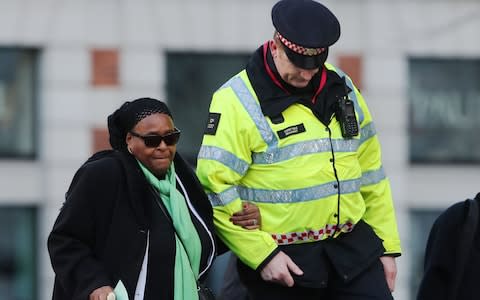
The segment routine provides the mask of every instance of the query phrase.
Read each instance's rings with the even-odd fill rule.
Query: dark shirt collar
[[[307,87],[303,88],[296,88],[283,81],[278,73],[269,49],[264,53],[264,47],[268,47],[268,43],[257,49],[247,64],[246,71],[255,92],[259,100],[263,114],[271,118],[279,115],[292,104],[299,103],[311,109],[312,112],[323,124],[328,125],[332,116],[336,109],[337,98],[345,96],[345,88],[343,79],[339,77],[335,71],[326,70],[326,81],[325,85],[319,92],[314,101],[312,99],[320,85],[320,80],[321,72],[318,72],[312,79]],[[267,73],[269,68],[282,87],[275,83],[271,76]],[[268,69],[265,64],[265,60],[268,65]]]

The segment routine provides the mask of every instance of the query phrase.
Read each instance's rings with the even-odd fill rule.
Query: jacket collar
[[[308,86],[304,88],[296,88],[283,81],[277,71],[270,52],[268,48],[267,42],[255,51],[247,65],[246,70],[248,77],[259,100],[262,111],[265,116],[272,118],[279,115],[291,105],[297,103],[301,104],[309,108],[320,121],[325,124],[329,124],[331,117],[335,111],[337,98],[345,95],[345,89],[343,81],[336,72],[324,68],[313,77]],[[322,81],[322,73],[326,77]]]

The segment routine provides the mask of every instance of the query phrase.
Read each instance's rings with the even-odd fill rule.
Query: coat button
[[[338,188],[338,184],[334,184],[334,188],[337,189]]]

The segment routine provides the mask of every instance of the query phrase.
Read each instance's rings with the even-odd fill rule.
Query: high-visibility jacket
[[[386,254],[397,254],[401,251],[390,187],[382,166],[380,146],[371,116],[363,97],[350,80],[342,71],[326,64],[327,68],[336,72],[342,77],[346,76],[347,85],[352,89],[348,97],[354,101],[356,114],[360,130],[359,135],[352,138],[343,138],[338,120],[333,117],[328,127],[321,123],[308,108],[300,104],[293,104],[283,111],[284,122],[276,124],[263,115],[259,102],[245,70],[236,75],[214,93],[210,107],[211,125],[214,130],[204,136],[198,158],[197,175],[206,190],[214,209],[214,222],[219,236],[234,253],[247,265],[255,269],[280,245],[313,242],[349,232],[359,220],[365,220],[383,242]],[[241,201],[253,202],[259,207],[261,215],[261,230],[247,230],[233,224],[229,220],[232,214],[241,210]]]

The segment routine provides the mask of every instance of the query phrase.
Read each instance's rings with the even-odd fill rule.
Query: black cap
[[[285,47],[285,51],[290,60],[297,66],[306,69],[312,69],[320,67],[325,61],[328,54],[328,47],[334,44],[340,38],[340,25],[338,20],[332,12],[325,6],[313,0],[281,0],[274,5],[272,9],[272,22],[277,32],[277,36]]]
[[[126,138],[127,133],[134,128],[137,123],[150,115],[157,113],[163,113],[173,118],[166,104],[159,100],[151,98],[139,98],[132,101],[127,101],[120,106],[115,112],[108,116],[107,120],[109,133],[109,141],[113,149],[124,151],[127,151]]]

